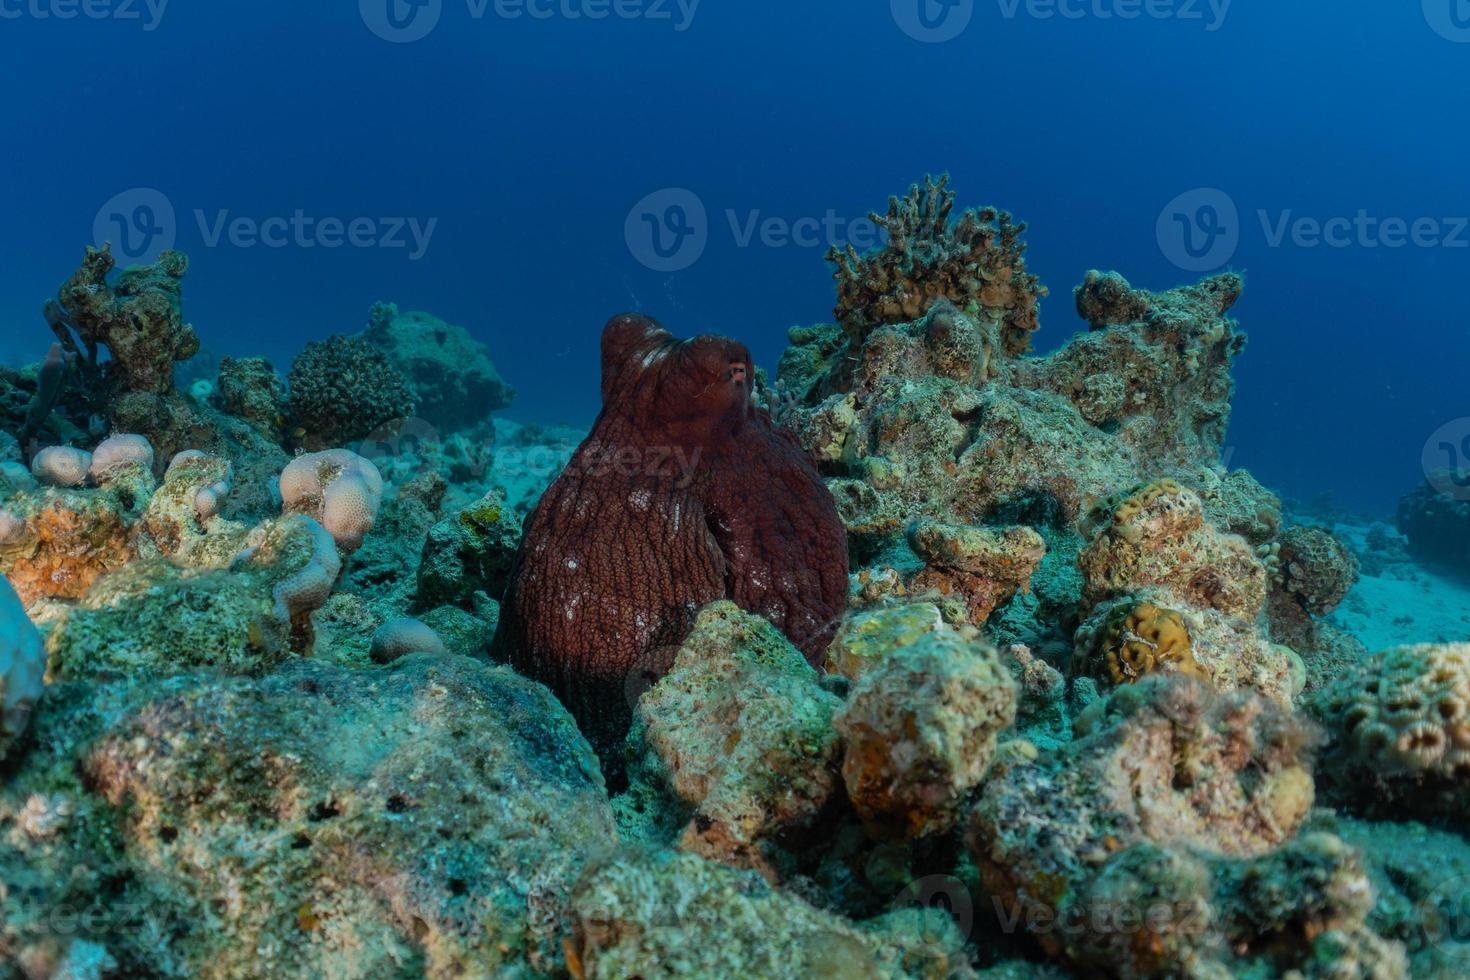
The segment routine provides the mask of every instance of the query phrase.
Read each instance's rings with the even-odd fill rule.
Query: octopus
[[[701,606],[725,598],[776,625],[815,667],[836,629],[845,605],[848,577],[847,537],[832,496],[801,444],[752,401],[753,366],[746,346],[712,334],[679,341],[651,318],[626,313],[607,322],[601,341],[602,409],[589,435],[529,516],[503,601],[492,655],[553,689],[597,750],[610,785],[622,780],[622,746],[639,693],[669,669]]]

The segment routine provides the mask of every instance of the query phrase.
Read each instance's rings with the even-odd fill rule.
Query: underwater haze
[[[1070,294],[1089,268],[1116,269],[1137,285],[1159,290],[1229,267],[1249,277],[1237,314],[1251,341],[1238,366],[1229,460],[1294,498],[1331,492],[1339,504],[1384,516],[1421,479],[1424,445],[1440,427],[1469,415],[1462,374],[1470,354],[1464,282],[1470,267],[1470,198],[1464,167],[1470,136],[1455,106],[1470,77],[1470,29],[1462,3],[1233,3],[1226,0],[958,0],[856,4],[705,0],[391,0],[227,5],[135,0],[5,0],[1,22],[5,209],[0,304],[10,362],[39,359],[49,341],[40,306],[99,230],[124,263],[168,238],[191,258],[186,314],[211,353],[267,355],[283,371],[307,341],[360,330],[373,301],[426,310],[473,331],[519,390],[513,417],[587,425],[598,408],[596,332],[612,312],[642,310],[686,334],[712,330],[741,338],[772,369],[790,326],[832,319],[826,248],[924,173],[950,172],[961,206],[996,205],[1028,223],[1029,265],[1048,288],[1035,347],[1052,350],[1081,328]],[[687,189],[703,210],[689,217],[700,252],[663,261],[624,231],[633,208],[667,219],[666,189]],[[263,243],[248,230],[300,215],[296,225]],[[353,242],[330,226],[366,218]],[[159,194],[152,225],[134,212]],[[660,225],[673,249],[678,223]]]

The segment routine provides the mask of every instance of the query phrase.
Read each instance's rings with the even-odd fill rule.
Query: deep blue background
[[[375,299],[428,310],[474,330],[521,393],[515,417],[587,423],[597,408],[596,333],[610,312],[640,307],[682,334],[715,329],[744,339],[772,367],[789,325],[829,318],[832,288],[821,248],[736,246],[723,215],[859,217],[928,171],[949,170],[963,205],[998,204],[1030,223],[1030,265],[1051,288],[1037,347],[1050,350],[1078,329],[1070,291],[1089,267],[1116,268],[1137,284],[1159,289],[1196,277],[1171,265],[1156,242],[1155,221],[1166,202],[1193,187],[1221,187],[1239,206],[1243,227],[1233,262],[1250,280],[1237,314],[1252,340],[1239,364],[1231,459],[1291,496],[1334,490],[1339,500],[1384,512],[1420,479],[1420,448],[1438,425],[1470,413],[1466,303],[1470,248],[1270,248],[1255,212],[1416,218],[1470,215],[1464,94],[1470,82],[1470,48],[1431,31],[1418,2],[1236,2],[1215,32],[1198,20],[1002,17],[998,0],[978,0],[971,26],[949,43],[919,43],[897,28],[887,1],[702,0],[687,31],[667,21],[470,17],[465,0],[446,0],[439,27],[418,43],[388,44],[366,29],[355,0],[172,2],[153,31],[132,20],[0,18],[3,229],[0,233],[0,359],[37,358],[48,343],[39,306],[76,264],[102,202],[135,186],[161,189],[178,210],[178,245],[192,257],[185,311],[213,352],[268,354],[284,369],[306,340],[360,329]],[[204,247],[192,211],[265,218],[301,209],[313,217],[438,217],[427,255],[414,263],[401,250]],[[662,275],[639,265],[623,240],[628,209],[646,194],[671,185],[695,190],[711,214],[710,246],[690,269]]]

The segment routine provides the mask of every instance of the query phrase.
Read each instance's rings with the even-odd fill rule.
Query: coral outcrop
[[[272,442],[281,442],[287,409],[286,387],[284,381],[265,358],[255,357],[236,358],[226,356],[220,360],[217,388],[219,401],[225,412],[247,423]]]
[[[491,412],[510,406],[516,391],[500,377],[484,345],[475,340],[465,329],[423,312],[400,312],[394,304],[378,303],[372,309],[362,339],[383,351],[394,366],[402,372],[414,396],[419,416],[442,431],[460,430],[487,419]]]
[[[1022,238],[1026,224],[1014,222],[1009,213],[991,208],[965,211],[951,224],[955,195],[948,187],[948,174],[913,185],[905,198],[891,197],[887,214],[869,216],[886,234],[885,245],[877,252],[861,256],[850,245],[844,251],[834,247],[827,258],[835,264],[838,300],[834,315],[849,336],[861,340],[876,326],[909,322],[922,316],[938,299],[946,299],[962,309],[972,306],[1003,312],[999,319],[1000,336],[1007,353],[1018,354],[1030,348],[1030,334],[1038,328],[1036,301],[1046,293],[1036,277],[1026,271]]]
[[[356,552],[376,521],[382,501],[383,483],[380,473],[372,462],[348,450],[335,449],[298,456],[282,471],[279,484],[284,514],[306,514],[324,527],[344,553]]]
[[[668,791],[678,802],[678,817],[687,820],[679,838],[679,847],[732,865],[755,868],[774,880],[780,876],[770,845],[780,834],[811,826],[837,787],[840,746],[832,718],[842,702],[817,684],[817,674],[787,639],[769,623],[725,600],[702,609],[688,638],[681,644],[666,675],[639,697],[641,685],[631,686],[624,695],[637,702],[635,722],[628,741],[635,777],[652,789]]]
[[[972,818],[969,841],[977,864],[1005,919],[1026,929],[1047,953],[1124,976],[1223,976],[1296,969],[1313,976],[1319,961],[1349,958],[1342,946],[1352,946],[1379,964],[1361,976],[1403,976],[1403,950],[1368,928],[1371,890],[1354,851],[1328,835],[1292,840],[1313,805],[1312,728],[1272,702],[1248,692],[1220,696],[1194,678],[1162,676],[1121,688],[1079,718],[1078,738],[1052,758],[1008,763],[986,785]]]
[[[1322,617],[1335,609],[1358,579],[1359,565],[1356,556],[1325,527],[1294,527],[1280,535],[1278,552],[1280,584],[1309,614]]]
[[[174,391],[173,366],[199,352],[199,339],[192,327],[183,321],[181,307],[181,281],[189,266],[186,257],[177,251],[164,251],[154,265],[126,268],[112,284],[107,280],[116,262],[105,244],[101,250],[89,246],[80,269],[60,288],[58,299],[48,306],[47,319],[64,351],[79,359],[88,377],[118,392],[143,392],[166,396]],[[103,348],[111,357],[98,360]]]
[[[943,978],[972,976],[961,935],[948,915],[939,909],[896,912],[880,920],[858,926],[768,885],[752,872],[729,869],[688,854],[636,851],[615,853],[594,866],[578,884],[571,900],[572,939],[568,959],[575,974],[593,980],[635,976],[740,976],[782,978],[824,977]]]
[[[1438,471],[1430,475],[1422,485],[1399,501],[1397,519],[1398,530],[1407,538],[1409,551],[1416,557],[1465,572],[1470,572],[1470,470]]]
[[[1462,815],[1470,799],[1470,643],[1412,645],[1388,650],[1360,662],[1357,667],[1317,693],[1309,705],[1333,735],[1323,769],[1335,796],[1372,808],[1387,804],[1393,813],[1409,808],[1425,813]]]
[[[842,772],[849,798],[874,838],[927,836],[951,829],[967,796],[978,786],[993,757],[997,735],[1013,723],[1018,699],[1017,686],[994,649],[949,632],[935,632],[897,650],[859,677],[833,723],[844,744]]]
[[[492,976],[558,968],[562,947],[535,910],[566,894],[589,850],[613,844],[613,824],[592,753],[546,690],[508,671],[461,658],[419,654],[367,674],[300,659],[259,680],[190,675],[119,698],[120,687],[68,688],[69,708],[53,718],[43,735],[56,739],[67,724],[93,729],[76,761],[41,769],[42,758],[6,791],[76,801],[56,829],[0,842],[0,873],[12,888],[44,867],[47,892],[122,865],[135,869],[112,884],[104,940],[121,973],[306,976]],[[28,931],[8,913],[7,922],[20,927],[9,954],[49,941],[50,930]],[[90,791],[81,798],[77,770]]]
[[[333,335],[324,341],[309,343],[293,362],[289,374],[288,408],[293,427],[291,436],[309,450],[337,446],[363,438],[385,423],[413,416],[418,403],[405,377],[380,349],[360,339]]]

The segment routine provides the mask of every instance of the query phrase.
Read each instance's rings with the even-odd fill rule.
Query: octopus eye
[[[747,370],[746,366],[743,362],[735,361],[731,361],[729,371],[729,377],[732,382],[739,383],[745,382],[747,374]]]

